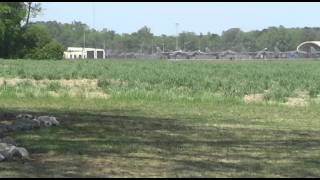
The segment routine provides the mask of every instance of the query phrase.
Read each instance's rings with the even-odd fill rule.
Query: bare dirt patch
[[[99,87],[98,86],[98,80],[96,79],[73,79],[65,80],[67,79],[55,80],[44,79],[42,80],[27,79],[13,78],[5,78],[1,77],[0,80],[0,86],[6,85],[11,86],[18,86],[19,84],[23,84],[26,83],[33,87],[35,90],[33,94],[36,96],[40,95],[39,88],[45,88],[55,83],[57,83],[59,91],[53,91],[51,90],[47,91],[47,95],[54,97],[59,97],[66,93],[71,96],[73,97],[77,97],[79,96],[87,98],[108,98],[111,96],[107,94]],[[25,94],[18,93],[17,95],[24,97]]]
[[[287,100],[287,102],[283,104],[290,106],[304,106],[308,105],[307,101],[305,100],[307,99],[296,97],[289,97]]]
[[[307,106],[309,103],[310,97],[307,91],[299,90],[297,90],[293,93],[295,94],[291,97],[288,97],[286,102],[285,103],[281,103],[279,104],[290,106]],[[260,93],[254,94],[245,95],[243,99],[245,103],[256,103],[263,102],[264,100],[265,95],[270,91],[266,90],[265,89],[264,93]],[[271,100],[270,103],[272,103]]]
[[[245,103],[261,102],[264,100],[264,95],[263,93],[259,93],[257,94],[253,94],[245,95],[243,99],[244,99]]]
[[[289,97],[287,98],[287,102],[283,104],[290,106],[307,106],[309,104],[308,101],[310,98],[310,96],[309,96],[307,91],[296,90],[294,94],[295,94],[295,97]]]
[[[25,81],[23,79],[13,78],[4,78],[0,77],[0,86],[5,85],[12,85],[10,86],[18,85],[16,84],[23,82],[21,81]]]

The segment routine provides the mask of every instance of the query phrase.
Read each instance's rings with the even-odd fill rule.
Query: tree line
[[[285,28],[283,25],[278,27],[269,27],[265,29],[246,32],[243,31],[239,28],[233,28],[223,31],[221,35],[209,32],[205,34],[197,34],[193,32],[186,32],[184,31],[178,34],[178,45],[179,49],[187,51],[193,51],[197,50],[206,51],[218,51],[231,50],[239,52],[248,51],[246,52],[258,51],[267,48],[272,51],[276,50],[285,51],[295,50],[298,45],[305,41],[320,40],[320,28],[316,27],[292,28]],[[122,52],[140,52],[149,54],[158,50],[165,51],[169,51],[176,50],[176,36],[160,35],[154,35],[149,27],[145,26],[133,33],[117,33],[113,30],[105,29],[98,31],[81,22],[75,21],[71,23],[62,23],[54,21],[49,21],[47,22],[37,22],[33,25],[40,25],[47,29],[51,36],[65,47],[73,46],[102,48]]]
[[[0,2],[0,58],[19,58],[42,59],[62,59],[64,50],[69,46],[101,48],[114,53],[133,52],[137,53],[150,54],[161,51],[171,51],[176,50],[176,36],[160,35],[154,35],[149,27],[145,26],[132,33],[118,33],[113,30],[105,28],[100,31],[90,28],[87,24],[77,21],[70,23],[61,23],[56,21],[38,22],[29,22],[30,17],[35,17],[41,10],[39,3],[13,2]],[[198,50],[205,51],[218,51],[231,50],[239,52],[249,52],[258,51],[267,48],[272,51],[275,50],[286,51],[295,50],[297,45],[305,41],[316,40],[320,40],[320,28],[316,27],[292,28],[285,28],[283,25],[278,27],[269,27],[265,29],[245,32],[238,28],[233,28],[223,31],[221,35],[209,32],[197,34],[193,32],[189,32],[183,31],[178,34],[178,45],[179,49],[187,51],[194,51]]]

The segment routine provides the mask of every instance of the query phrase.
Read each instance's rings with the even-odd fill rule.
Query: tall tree
[[[27,14],[25,26],[28,26],[30,18],[30,16],[34,18],[35,17],[42,11],[41,4],[36,2],[25,2],[25,6],[27,7]]]
[[[26,14],[26,10],[23,2],[0,2],[0,28],[1,32],[0,45],[0,57],[7,58],[12,57],[16,57],[17,53],[14,52],[20,51],[19,50],[20,46],[18,42],[21,37],[21,32],[22,34],[20,22],[24,19]]]
[[[42,25],[32,24],[28,22],[31,14],[33,17],[40,12],[40,7],[38,3],[25,2],[1,2],[0,5],[0,58],[22,58],[26,57],[31,54],[35,54],[37,52],[41,52],[41,54],[45,54],[45,58],[50,58],[54,57],[54,53],[52,57],[52,51],[48,50],[53,49],[59,50],[58,46],[62,46],[58,43],[53,41],[47,29],[47,25]],[[56,55],[60,54],[61,56],[61,52],[57,52]],[[22,24],[25,21],[26,23],[23,27]],[[28,24],[28,28],[26,28],[26,24]],[[56,58],[60,58],[60,56]]]

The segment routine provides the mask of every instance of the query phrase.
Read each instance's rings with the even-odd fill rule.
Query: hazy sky
[[[157,35],[165,34],[173,36],[176,32],[175,22],[179,22],[178,31],[192,31],[198,33],[205,33],[210,32],[220,34],[225,30],[235,27],[240,28],[245,31],[256,30],[260,30],[272,26],[284,25],[286,27],[320,27],[320,3],[318,2],[256,2],[178,2],[117,2],[41,2],[44,9],[43,13],[31,21],[45,21],[54,20],[65,23],[70,23],[75,20],[83,22],[98,30],[105,28],[114,30],[118,33],[131,33],[136,31],[145,25],[151,28],[152,32]]]

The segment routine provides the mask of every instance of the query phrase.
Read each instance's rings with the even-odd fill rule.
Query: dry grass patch
[[[307,91],[299,90],[297,90],[293,93],[295,94],[291,97],[287,97],[285,103],[280,103],[280,104],[288,106],[307,106],[309,103],[310,97]],[[245,103],[256,103],[263,102],[265,99],[266,94],[270,91],[266,90],[265,89],[264,93],[260,93],[254,94],[245,95],[243,99]],[[270,101],[268,102],[270,103],[274,103],[276,102]]]
[[[244,98],[243,97],[245,103],[250,103],[259,102],[263,102],[264,98],[264,94],[260,93],[256,94],[253,94],[245,95]]]
[[[296,97],[289,97],[287,98],[287,102],[283,104],[290,106],[307,106],[309,104],[308,100],[310,100],[310,97],[307,91],[298,90],[294,92],[295,96]]]
[[[54,97],[58,97],[63,96],[66,94],[72,97],[98,98],[108,99],[111,96],[107,94],[98,86],[98,79],[73,79],[65,80],[67,79],[55,80],[44,79],[42,80],[27,79],[13,78],[0,78],[0,87],[5,85],[13,87],[26,84],[30,85],[33,89],[32,94],[37,97],[42,95],[41,89],[50,89],[46,91],[48,96]],[[19,97],[25,97],[26,93],[16,92],[14,93]]]

